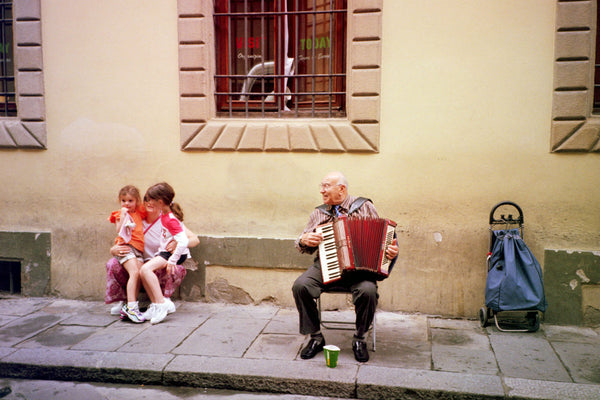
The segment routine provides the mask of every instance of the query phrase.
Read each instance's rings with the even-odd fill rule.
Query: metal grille
[[[600,114],[600,28],[598,25],[600,22],[600,7],[596,7],[596,42],[594,73],[594,82],[593,105],[593,114]]]
[[[228,0],[217,3],[214,16],[217,35],[217,73],[215,77],[217,110],[221,116],[269,117],[345,117],[346,0]]]
[[[21,293],[21,262],[19,261],[0,260],[0,292]]]
[[[15,89],[14,66],[12,6],[12,0],[0,0],[0,116],[17,116]]]

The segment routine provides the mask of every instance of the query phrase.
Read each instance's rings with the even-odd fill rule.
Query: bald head
[[[334,171],[336,172],[331,172],[326,175],[321,182],[320,187],[320,192],[323,198],[324,204],[335,205],[340,204],[344,201],[348,194],[348,182],[345,176],[340,172]]]

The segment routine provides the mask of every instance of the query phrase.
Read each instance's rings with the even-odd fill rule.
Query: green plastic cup
[[[335,368],[337,365],[338,358],[340,350],[340,348],[334,345],[327,345],[323,347],[323,348],[327,367],[331,368]]]

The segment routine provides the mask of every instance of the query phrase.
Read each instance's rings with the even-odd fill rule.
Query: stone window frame
[[[552,117],[551,140],[550,152],[600,152],[600,115],[592,115],[594,83],[595,36],[597,24],[596,17],[597,0],[557,0],[555,44],[555,54]]]
[[[15,69],[15,76],[17,111],[17,117],[0,117],[0,148],[7,148],[46,149],[47,141],[45,114],[45,99],[43,69],[41,17],[41,0],[14,0],[13,5],[13,26]]]
[[[382,37],[382,0],[348,0],[346,82],[346,117],[325,119],[278,119],[274,118],[254,119],[216,117],[213,76],[215,72],[213,13],[213,1],[178,0],[179,65],[180,103],[180,144],[182,150],[227,151],[334,152],[352,152],[375,153],[379,152]]]

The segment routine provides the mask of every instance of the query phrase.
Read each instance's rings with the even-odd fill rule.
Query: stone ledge
[[[312,262],[313,256],[298,252],[294,245],[294,239],[261,238],[249,237],[221,237],[199,236],[200,244],[192,250],[192,257],[201,266],[217,265],[222,266],[286,269],[305,269]]]

